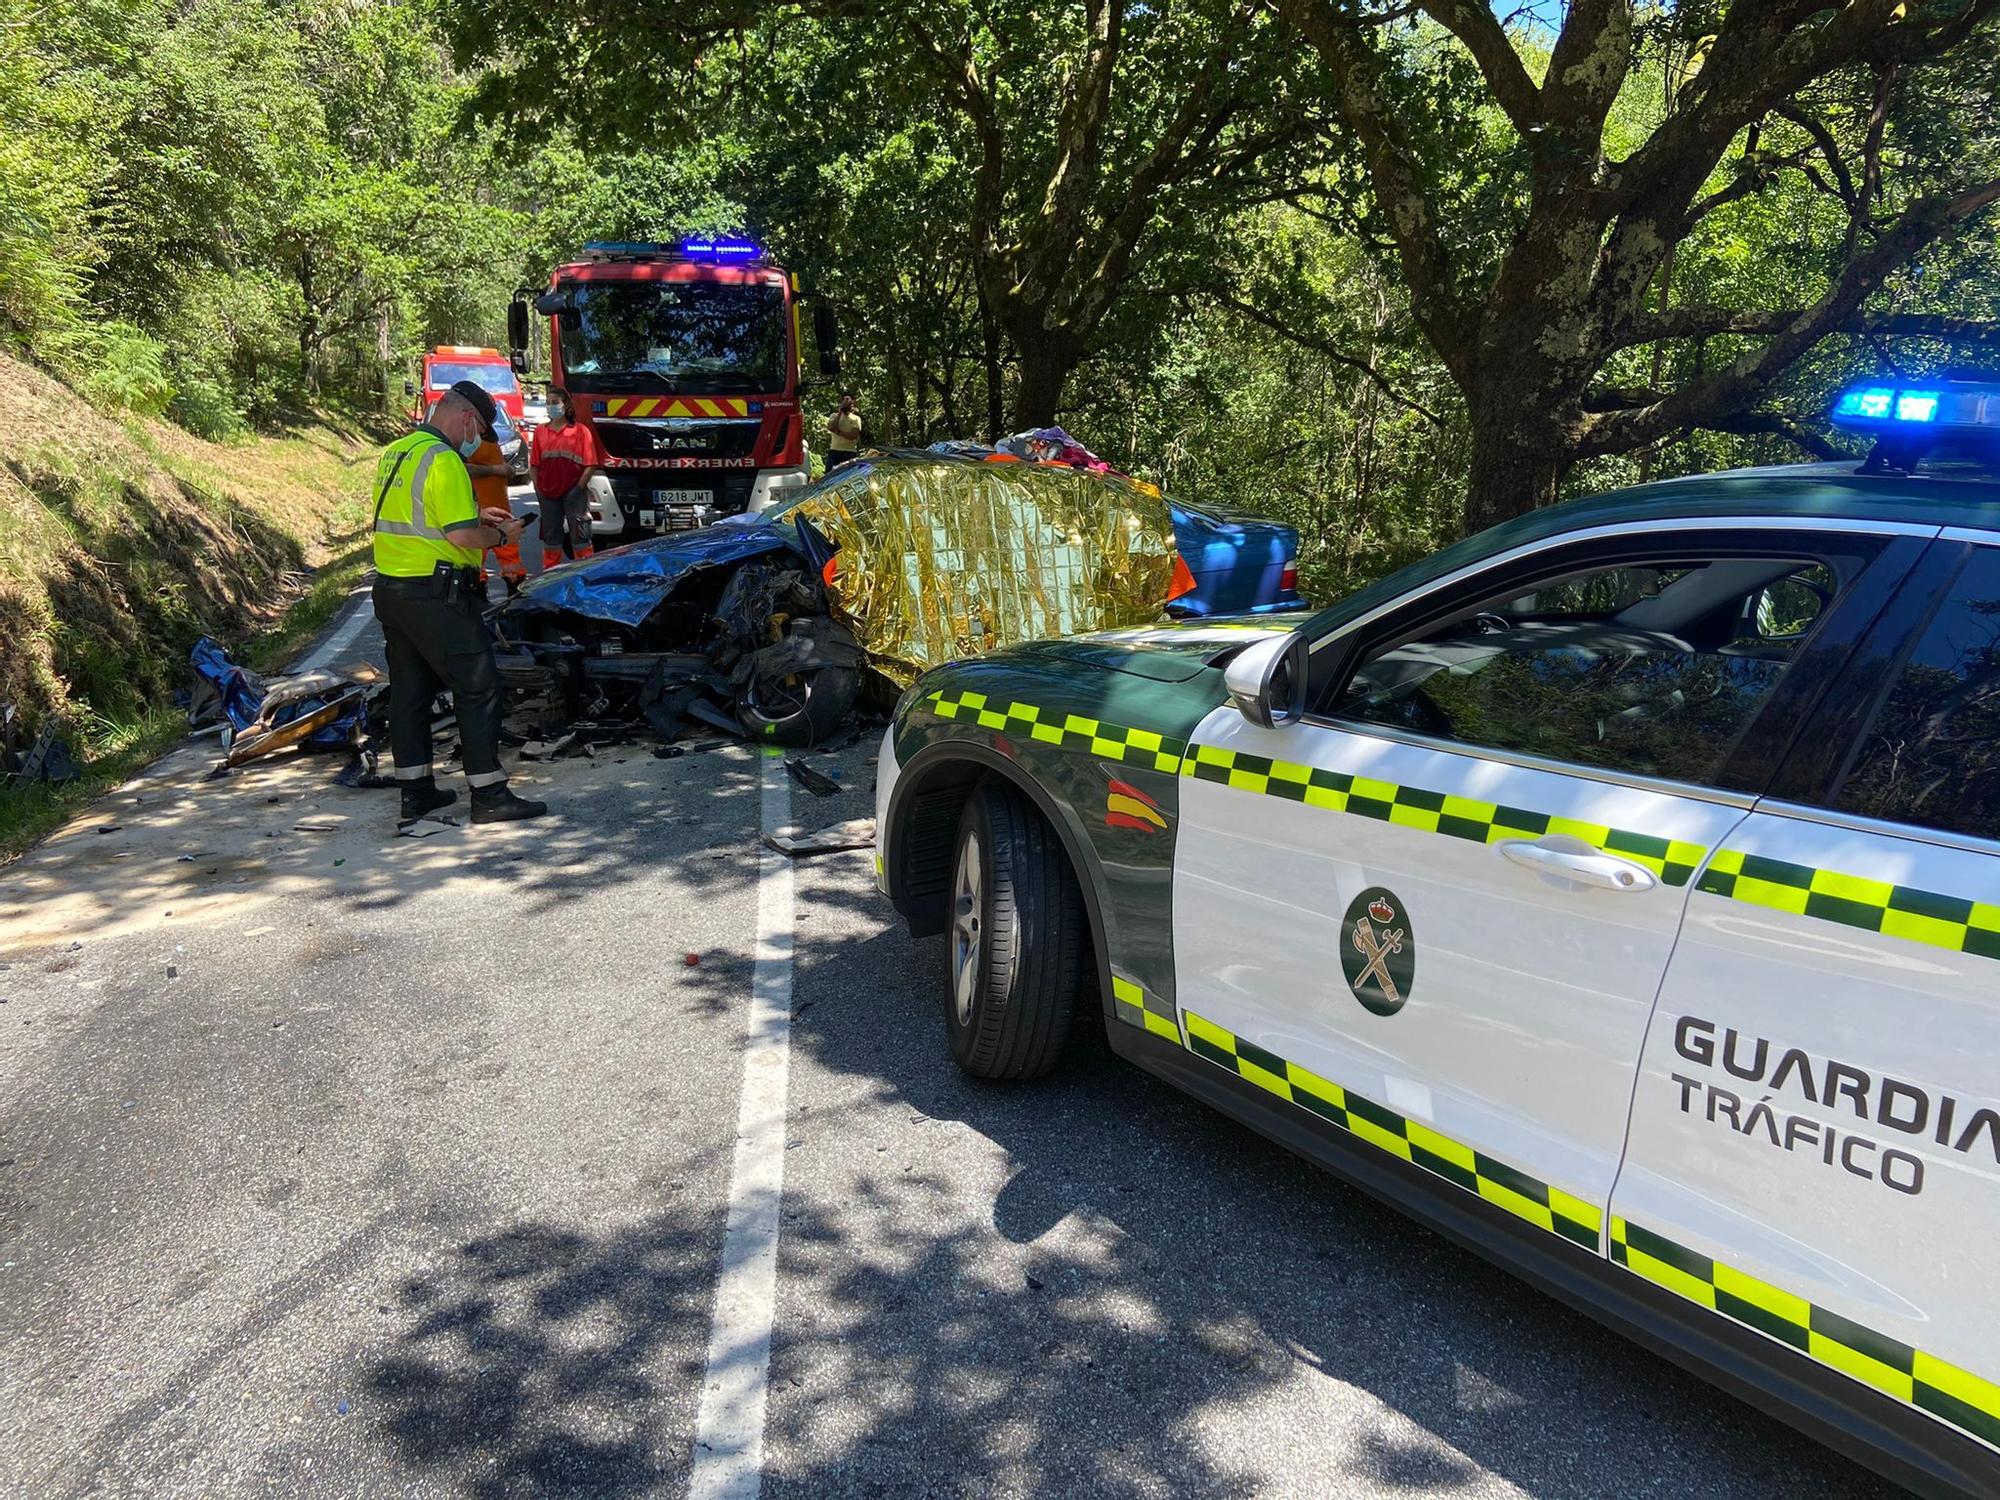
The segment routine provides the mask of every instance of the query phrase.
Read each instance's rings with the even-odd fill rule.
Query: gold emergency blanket
[[[1171,581],[1176,546],[1169,509],[1156,490],[1141,483],[1060,466],[926,455],[898,455],[857,461],[848,477],[795,507],[840,547],[832,587],[835,603],[880,671],[905,686],[930,665],[1020,642],[1159,620]]]

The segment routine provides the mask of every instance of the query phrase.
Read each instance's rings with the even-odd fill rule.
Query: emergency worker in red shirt
[[[544,570],[566,560],[589,558],[594,552],[588,481],[601,472],[602,456],[593,428],[574,421],[568,393],[552,388],[548,402],[548,420],[534,432],[530,452],[530,468],[540,505],[539,526]]]

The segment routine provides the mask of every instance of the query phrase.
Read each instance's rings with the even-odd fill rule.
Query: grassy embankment
[[[188,648],[204,632],[223,642],[238,659],[267,670],[283,665],[338,608],[367,567],[367,489],[382,428],[322,417],[238,443],[208,443],[166,422],[106,416],[42,372],[0,355],[0,698],[32,725],[54,716],[89,768],[82,780],[65,787],[0,787],[0,861],[20,851],[89,799],[126,778],[185,734],[187,720],[172,698],[189,683]]]

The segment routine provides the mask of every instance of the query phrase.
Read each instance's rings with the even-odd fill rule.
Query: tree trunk
[[[1582,400],[1599,364],[1572,310],[1556,304],[1537,286],[1521,297],[1496,301],[1487,308],[1471,360],[1454,374],[1466,398],[1471,443],[1464,533],[1469,535],[1555,501],[1560,481],[1574,463],[1586,426]]]
[[[986,441],[996,442],[1003,434],[1004,416],[1001,332],[999,324],[982,294],[980,302],[986,413]]]
[[[314,300],[313,256],[309,249],[301,252],[298,264],[297,279],[303,301],[299,337],[302,386],[308,395],[316,394],[318,389],[315,365],[315,358],[319,337],[319,323]]]
[[[393,356],[391,305],[385,302],[378,310],[378,319],[376,349],[376,393],[378,404],[385,409],[390,405],[391,375]]]
[[[1502,396],[1476,406],[1472,413],[1469,475],[1463,531],[1467,536],[1554,501],[1575,452],[1576,434],[1557,412],[1531,402]]]
[[[1019,380],[1015,395],[1014,427],[1021,430],[1055,425],[1057,411],[1067,377],[1075,362],[1069,352],[1050,342],[1021,343]]]

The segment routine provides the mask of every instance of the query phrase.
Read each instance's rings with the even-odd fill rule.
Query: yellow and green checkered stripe
[[[1523,1220],[1594,1252],[1600,1248],[1602,1215],[1597,1205],[1562,1191],[1280,1057],[1190,1011],[1186,1013],[1187,1048],[1258,1087],[1312,1113],[1370,1145],[1447,1180]]]
[[[1611,1254],[1614,1262],[1670,1291],[1775,1338],[1818,1361],[1931,1414],[1985,1442],[2000,1446],[2000,1385],[1867,1328],[1764,1281],[1684,1247],[1656,1233],[1613,1216]]]
[[[1706,846],[1499,804],[1292,763],[1206,745],[1190,745],[1181,763],[1181,774],[1237,789],[1485,844],[1509,838],[1538,838],[1548,834],[1567,834],[1645,866],[1671,886],[1685,885],[1707,854]]]
[[[1763,907],[1819,919],[1953,951],[2000,960],[2000,906],[1783,861],[1731,849],[1720,850],[1697,884],[1697,890]]]
[[[1139,984],[1114,974],[1113,983],[1114,1011],[1120,1020],[1179,1044],[1182,1040],[1180,1028],[1171,1008],[1158,997],[1148,993]]]
[[[1019,734],[1033,740],[1172,775],[1179,770],[1186,741],[1154,731],[1115,724],[1087,716],[1052,712],[1027,702],[992,700],[980,692],[932,693],[925,700],[938,718],[976,724],[986,729]]]

